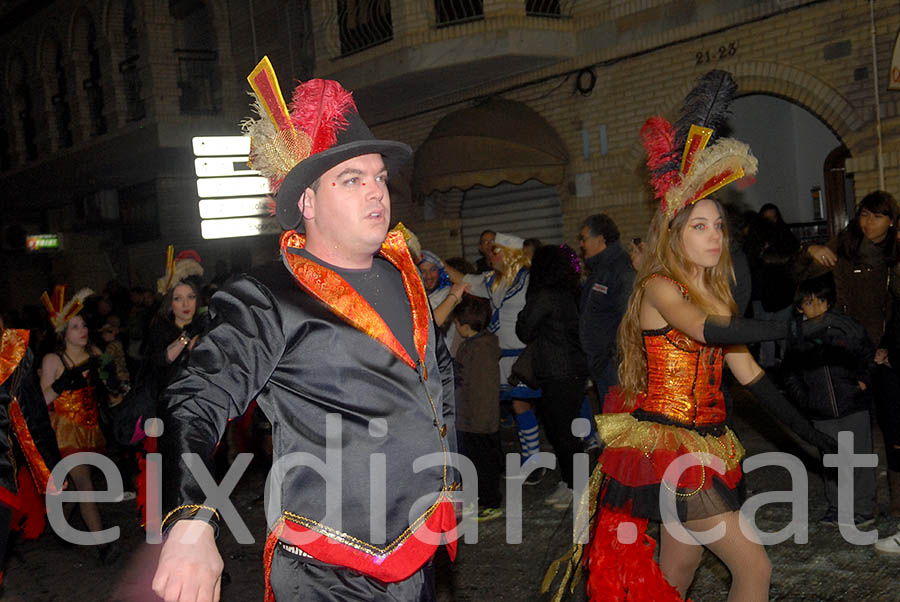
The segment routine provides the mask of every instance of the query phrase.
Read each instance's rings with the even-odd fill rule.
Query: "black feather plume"
[[[729,108],[738,87],[729,72],[721,70],[713,70],[701,77],[696,85],[686,98],[679,119],[675,124],[677,148],[682,148],[687,139],[688,133],[692,124],[717,130],[725,124],[729,113]],[[713,141],[717,135],[713,134]]]
[[[668,161],[653,170],[656,177],[660,177],[669,172],[680,169],[683,151],[691,125],[694,124],[716,130],[724,126],[729,111],[729,107],[737,87],[730,73],[722,70],[713,70],[703,75],[685,99],[679,118],[674,125],[675,135],[674,149]],[[710,142],[714,141],[718,136],[714,133]]]

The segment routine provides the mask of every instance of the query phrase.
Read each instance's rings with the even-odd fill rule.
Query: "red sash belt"
[[[382,555],[370,553],[348,544],[327,537],[283,518],[274,527],[267,538],[264,555],[266,582],[266,602],[275,602],[270,582],[271,564],[275,549],[279,540],[299,548],[317,560],[322,562],[352,569],[383,582],[397,582],[408,578],[423,566],[434,554],[439,545],[446,544],[451,560],[455,559],[456,547],[456,518],[453,504],[446,499],[440,502],[428,518],[389,552]]]

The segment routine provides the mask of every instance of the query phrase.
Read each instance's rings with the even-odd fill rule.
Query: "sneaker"
[[[870,515],[854,514],[854,520],[855,526],[860,529],[873,525],[875,521],[874,515]]]
[[[544,503],[548,505],[553,506],[560,501],[565,499],[567,491],[569,492],[569,499],[571,499],[571,490],[567,487],[566,482],[560,481],[554,491],[544,499]]]
[[[572,505],[572,499],[574,496],[572,490],[566,487],[563,491],[559,498],[552,505],[554,509],[559,510],[564,510]]]
[[[549,471],[549,469],[542,467],[534,469],[524,480],[524,485],[535,485],[540,483]]]
[[[893,555],[900,555],[900,531],[891,536],[879,540],[874,544],[874,548],[878,553]]]
[[[504,514],[502,508],[498,507],[494,508],[489,507],[479,508],[477,519],[480,522],[484,522],[492,520],[500,517]]]

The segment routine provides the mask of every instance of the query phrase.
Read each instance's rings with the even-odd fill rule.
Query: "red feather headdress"
[[[294,90],[290,110],[285,102],[272,66],[265,56],[248,77],[255,99],[253,106],[258,118],[248,118],[241,123],[245,135],[251,136],[250,166],[269,178],[273,194],[277,192],[284,178],[297,164],[311,156],[335,145],[338,131],[347,127],[346,112],[356,109],[351,93],[342,88],[339,83],[331,80],[314,79],[299,84]],[[270,210],[275,205],[270,202]]]

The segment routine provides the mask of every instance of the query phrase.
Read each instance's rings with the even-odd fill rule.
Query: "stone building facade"
[[[638,132],[645,118],[656,113],[672,118],[696,78],[713,67],[732,72],[743,95],[764,94],[798,105],[813,114],[846,147],[831,167],[851,181],[857,198],[879,186],[900,193],[900,123],[897,92],[887,91],[900,16],[897,4],[857,0],[259,0],[249,3],[232,0],[63,0],[6,3],[0,42],[0,185],[8,211],[2,219],[5,238],[15,238],[14,222],[42,231],[69,233],[71,252],[37,259],[8,244],[0,254],[3,290],[13,283],[30,295],[49,287],[61,273],[98,288],[111,277],[150,284],[159,274],[167,244],[198,249],[211,270],[217,258],[236,264],[261,261],[274,255],[275,236],[203,241],[200,234],[190,136],[236,134],[238,121],[248,113],[245,76],[264,53],[270,57],[287,94],[295,80],[312,76],[338,79],[355,93],[362,114],[377,136],[404,141],[420,151],[443,119],[465,119],[465,111],[497,98],[521,105],[538,116],[536,124],[522,123],[523,130],[545,128],[563,151],[549,171],[534,170],[559,199],[562,239],[573,245],[579,222],[589,214],[604,210],[617,220],[626,238],[643,236],[654,208],[647,187]],[[396,179],[393,216],[417,232],[426,247],[446,256],[463,254],[466,195],[473,182],[493,186],[511,172],[522,178],[521,165],[502,165],[503,151],[493,155],[491,169],[444,177],[441,190],[428,189],[428,180],[414,170]],[[840,226],[847,213],[836,206],[832,229]],[[434,144],[429,160],[441,163],[441,146]],[[474,123],[500,140],[492,125]],[[471,154],[478,158],[479,143],[473,140]]]

